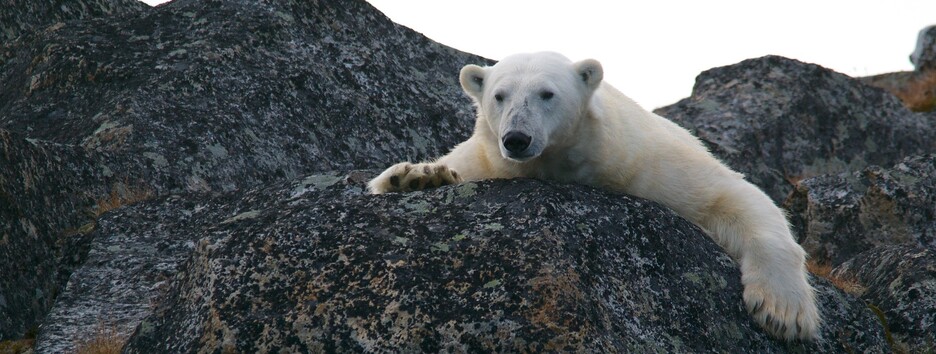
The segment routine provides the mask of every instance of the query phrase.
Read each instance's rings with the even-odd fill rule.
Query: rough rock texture
[[[756,326],[742,307],[740,274],[735,263],[696,227],[658,204],[582,186],[553,184],[532,180],[488,181],[407,194],[362,195],[364,177],[317,176],[295,185],[276,186],[253,192],[236,202],[240,213],[207,223],[210,227],[188,231],[202,234],[193,259],[186,261],[157,310],[138,327],[127,348],[129,353],[206,351],[210,352],[435,351],[484,352],[500,351],[669,352],[719,351],[787,352],[886,351],[883,332],[874,315],[861,302],[820,281],[820,303],[825,314],[824,341],[817,345],[775,342]]]
[[[98,219],[97,226],[90,235],[93,239],[83,265],[73,273],[66,287],[56,301],[37,338],[36,348],[39,353],[73,352],[77,343],[92,338],[99,328],[113,329],[120,336],[129,336],[144,317],[150,315],[154,306],[165,294],[169,280],[173,278],[180,263],[192,255],[196,242],[214,227],[240,215],[251,215],[250,211],[256,209],[273,209],[311,190],[340,182],[361,184],[376,171],[365,176],[365,172],[352,172],[345,177],[335,174],[312,175],[289,183],[281,183],[276,187],[217,196],[183,196],[175,195],[126,207],[107,214]]]
[[[102,329],[112,330],[116,335],[128,336],[164,294],[167,283],[175,274],[179,263],[190,256],[202,231],[236,213],[236,204],[225,203],[225,198],[183,198],[179,196],[170,196],[156,201],[132,205],[107,214],[97,219],[97,226],[89,236],[93,238],[89,245],[85,262],[74,272],[44,322],[36,342],[36,350],[40,353],[73,353],[76,345],[91,338]]]
[[[8,42],[23,34],[41,31],[52,25],[66,21],[131,14],[147,7],[144,3],[136,0],[71,0],[67,1],[55,0],[4,0],[0,9],[0,42]]]
[[[582,349],[628,351],[887,352],[877,318],[859,301],[819,281],[825,340],[815,345],[781,343],[768,338],[743,311],[737,266],[695,227],[653,203],[591,189],[526,180],[485,182],[413,194],[376,197],[362,195],[362,182],[377,171],[347,176],[320,171],[384,167],[391,162],[434,158],[468,135],[474,119],[471,104],[460,91],[456,76],[461,65],[490,61],[445,47],[391,22],[363,1],[239,0],[179,0],[152,10],[130,1],[42,1],[0,7],[0,103],[0,339],[20,336],[44,318],[37,340],[38,352],[70,352],[101,325],[125,333],[135,332],[130,351],[345,349],[430,350]],[[776,198],[787,188],[777,184],[799,157],[773,154],[815,144],[820,153],[803,155],[807,173],[834,171],[933,148],[929,125],[916,124],[919,117],[894,108],[894,100],[824,69],[771,56],[703,74],[694,97],[668,109],[699,119],[698,131],[739,169],[750,174]],[[727,123],[723,140],[704,119],[746,117]],[[869,151],[866,161],[848,154],[859,141]],[[100,215],[104,211],[145,197],[154,199]]]
[[[461,93],[457,80],[459,69],[466,63],[484,64],[487,60],[439,45],[419,34],[395,24],[362,0],[342,1],[180,0],[127,17],[106,21],[70,22],[16,41],[3,48],[0,79],[0,127],[36,138],[112,153],[125,169],[140,170],[157,193],[229,191],[300,176],[310,172],[355,167],[376,167],[398,159],[427,159],[445,152],[451,142],[465,139],[474,123],[471,102]]]
[[[914,65],[916,71],[921,71],[936,70],[936,24],[922,29],[919,33],[915,50],[910,56],[910,60]]]
[[[81,249],[75,246],[93,226],[91,215],[94,204],[91,195],[102,192],[91,189],[93,185],[106,186],[107,179],[94,173],[95,167],[88,156],[80,149],[30,140],[0,129],[0,339],[20,337],[28,331],[35,329],[50,307],[59,287],[67,280],[67,272],[81,257]]]
[[[932,248],[923,248],[916,246],[883,246],[859,255],[835,269],[835,273],[853,276],[867,288],[862,298],[880,309],[885,314],[888,327],[893,337],[906,353],[931,353],[936,351],[936,251]]]
[[[860,253],[882,245],[910,243],[936,249],[936,170],[936,154],[905,158],[889,169],[873,166],[852,174],[820,176],[801,182],[784,205],[791,215],[790,219],[800,243],[815,261],[837,265]]]
[[[859,78],[862,82],[885,90],[899,98],[903,104],[911,110],[917,112],[931,112],[936,110],[936,69],[924,71],[907,71],[883,74],[867,77]],[[931,120],[936,120],[936,116],[931,113],[929,116]]]
[[[87,232],[95,227],[92,217],[97,205],[115,195],[166,195],[172,193],[235,191],[339,167],[375,167],[403,159],[423,160],[443,153],[450,143],[467,137],[473,122],[471,102],[462,95],[457,82],[458,68],[467,63],[484,63],[488,60],[448,48],[395,24],[363,1],[177,1],[151,10],[134,1],[101,1],[18,1],[0,6],[0,23],[29,33],[0,41],[0,126],[5,152],[0,170],[0,214],[0,339],[16,337],[37,326],[73,267],[88,249]],[[91,18],[108,14],[121,14],[116,17]]]
[[[798,180],[823,174],[856,171],[873,164],[887,166],[906,156],[936,151],[936,131],[930,117],[910,112],[891,95],[846,76],[818,66],[775,56],[768,56],[702,72],[697,78],[692,96],[655,112],[675,121],[699,136],[715,154],[733,168],[747,175],[749,180],[764,189],[777,202],[782,202]]]

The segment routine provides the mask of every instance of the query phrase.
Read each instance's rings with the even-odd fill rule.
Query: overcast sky
[[[649,109],[670,104],[689,95],[696,75],[703,70],[769,54],[775,54],[821,65],[852,76],[862,76],[913,69],[908,57],[914,48],[919,30],[936,22],[936,0],[814,0],[756,1],[715,0],[701,1],[639,1],[577,0],[572,1],[492,0],[367,0],[394,21],[411,28],[445,45],[493,59],[499,59],[512,53],[548,50],[560,52],[574,60],[593,58],[603,62],[606,80]],[[145,0],[151,4],[165,2],[157,0]]]

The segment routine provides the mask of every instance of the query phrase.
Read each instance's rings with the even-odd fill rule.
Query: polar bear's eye
[[[554,95],[554,93],[550,91],[544,91],[540,93],[540,97],[544,100],[548,100],[552,98]]]
[[[502,94],[495,94],[494,98],[495,98],[496,101],[501,102],[502,102],[504,98]]]

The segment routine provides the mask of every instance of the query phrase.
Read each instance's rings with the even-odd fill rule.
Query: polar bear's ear
[[[463,67],[460,72],[460,83],[464,91],[470,96],[480,103],[483,92],[483,87],[486,73],[485,69],[476,65],[470,64]]]
[[[575,63],[574,66],[576,73],[579,77],[589,88],[593,90],[597,88],[603,79],[603,69],[601,65],[597,60],[591,59],[588,59]]]

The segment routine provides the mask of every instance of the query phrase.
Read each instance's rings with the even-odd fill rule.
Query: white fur
[[[762,191],[713,157],[697,138],[671,121],[643,109],[623,94],[602,80],[602,68],[596,60],[573,63],[557,53],[514,54],[490,68],[469,65],[462,69],[460,79],[463,89],[475,101],[478,113],[473,136],[436,161],[422,164],[399,163],[368,183],[372,193],[420,189],[432,184],[457,183],[464,180],[528,177],[593,185],[660,202],[701,227],[741,265],[744,303],[757,322],[774,335],[786,339],[815,339],[821,323],[805,267],[805,252],[793,239],[784,213]],[[504,148],[503,137],[512,130],[531,136],[530,148],[520,153],[513,153]]]

